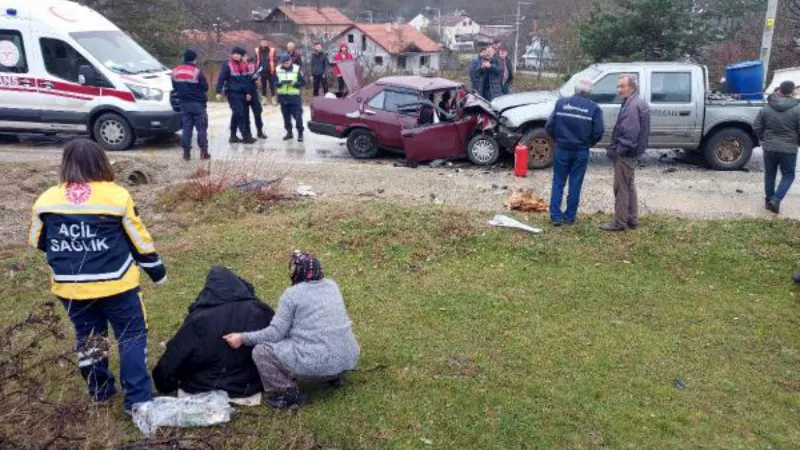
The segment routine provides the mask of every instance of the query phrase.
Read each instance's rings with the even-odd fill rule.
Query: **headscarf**
[[[303,282],[323,280],[324,276],[321,264],[312,254],[295,250],[291,256],[289,266],[292,286]]]

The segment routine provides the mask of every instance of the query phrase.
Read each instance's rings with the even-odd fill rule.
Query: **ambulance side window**
[[[0,73],[12,73],[23,74],[28,72],[28,68],[23,40],[21,33],[15,30],[10,30],[0,29]]]
[[[84,65],[93,66],[72,47],[68,44],[60,40],[48,38],[40,38],[41,48],[46,70],[50,74],[61,79],[76,83],[79,83],[79,66]]]

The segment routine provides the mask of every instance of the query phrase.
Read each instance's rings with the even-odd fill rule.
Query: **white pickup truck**
[[[594,85],[591,97],[603,109],[606,132],[598,147],[603,148],[609,145],[612,132],[622,102],[617,92],[617,82],[620,75],[631,74],[638,79],[641,97],[647,100],[651,108],[651,132],[649,142],[651,148],[675,148],[701,152],[710,167],[717,170],[738,170],[748,162],[758,142],[752,126],[758,112],[764,104],[764,100],[748,101],[710,93],[706,66],[681,63],[661,63],[643,62],[595,64],[576,74],[557,91],[520,93],[496,98],[491,106],[500,115],[500,123],[510,132],[518,135],[530,150],[529,167],[535,169],[549,167],[553,160],[553,143],[544,130],[545,125],[559,97],[573,95],[577,81],[584,78],[593,79]]]

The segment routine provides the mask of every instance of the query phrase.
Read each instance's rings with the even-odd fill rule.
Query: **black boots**
[[[183,160],[186,161],[190,161],[191,159],[191,149],[183,149]]]
[[[262,130],[259,130],[257,134],[257,137],[260,139],[267,139],[267,137]]]
[[[268,398],[267,401],[268,406],[274,409],[288,409],[294,407],[299,407],[303,405],[307,402],[307,395],[303,393],[297,388],[293,388]]]
[[[257,142],[258,141],[251,136],[248,136],[241,139],[240,140],[237,136],[233,136],[229,138],[229,143],[234,144],[238,143],[249,144],[253,144]]]
[[[302,142],[304,141],[303,132],[299,132],[298,135],[298,142]]]
[[[201,149],[201,159],[203,160],[207,160],[211,159],[210,152],[209,154],[208,149]]]
[[[293,135],[291,132],[288,132],[283,138],[284,141],[287,141],[292,140],[294,136]]]

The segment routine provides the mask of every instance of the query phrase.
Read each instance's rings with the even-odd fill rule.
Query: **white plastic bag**
[[[501,215],[496,215],[489,223],[490,225],[498,227],[504,227],[520,229],[526,231],[536,234],[542,233],[542,229],[532,227],[514,219],[507,216]]]
[[[161,427],[198,427],[216,425],[230,421],[233,410],[229,405],[229,398],[227,393],[223,391],[213,391],[180,398],[168,397],[159,397],[147,402],[134,405],[132,418],[134,423],[145,436],[152,436]]]

